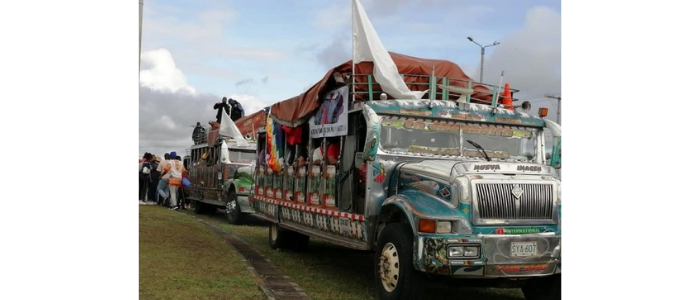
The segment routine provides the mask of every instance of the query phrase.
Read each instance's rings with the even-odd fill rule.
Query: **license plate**
[[[511,257],[524,257],[535,256],[537,253],[537,244],[536,240],[531,242],[511,242]]]

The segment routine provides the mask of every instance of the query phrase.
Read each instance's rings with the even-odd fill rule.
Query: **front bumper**
[[[511,235],[479,235],[471,237],[448,238],[429,236],[419,236],[415,245],[415,267],[421,271],[441,275],[451,275],[457,277],[490,277],[494,278],[503,277],[529,277],[550,275],[560,273],[561,263],[561,237],[550,233],[543,234]],[[458,245],[480,245],[481,249],[479,258],[458,258],[448,257],[448,247]],[[537,242],[536,255],[527,257],[510,257],[511,242]]]

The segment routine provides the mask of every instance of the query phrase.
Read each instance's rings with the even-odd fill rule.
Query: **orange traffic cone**
[[[506,83],[504,89],[503,96],[503,100],[502,104],[504,105],[506,109],[512,110],[514,109],[513,104],[512,97],[509,85],[509,83]]]

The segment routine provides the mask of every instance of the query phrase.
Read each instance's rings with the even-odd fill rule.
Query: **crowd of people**
[[[185,209],[187,205],[183,187],[183,180],[187,180],[187,171],[181,158],[175,151],[163,154],[164,159],[151,153],[146,152],[139,161],[139,203],[146,205],[153,205],[157,204],[166,206],[173,210]],[[222,102],[214,104],[214,109],[217,110],[216,123],[210,122],[212,129],[218,128],[221,123],[224,112],[229,115],[234,122],[246,115],[242,106],[237,100],[223,97]],[[192,134],[192,139],[195,144],[206,143],[206,130],[198,121]]]
[[[160,157],[147,152],[142,157],[139,162],[139,203],[153,205],[158,204],[168,207],[173,210],[184,209],[186,206],[183,187],[183,180],[187,178],[187,171],[180,156],[174,151],[169,153],[165,153],[162,161]]]

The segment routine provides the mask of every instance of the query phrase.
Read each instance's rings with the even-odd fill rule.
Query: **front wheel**
[[[375,286],[381,300],[414,300],[421,299],[424,291],[424,275],[414,269],[412,261],[412,242],[413,238],[412,231],[406,224],[395,223],[391,223],[381,232],[378,242],[374,260]]]
[[[561,299],[561,274],[557,274],[545,277],[529,279],[523,287],[521,288],[524,295],[527,300],[557,300]]]
[[[228,195],[228,201],[225,207],[225,212],[227,219],[230,224],[239,225],[243,223],[244,217],[240,210],[240,206],[238,204],[236,192],[232,190]]]

